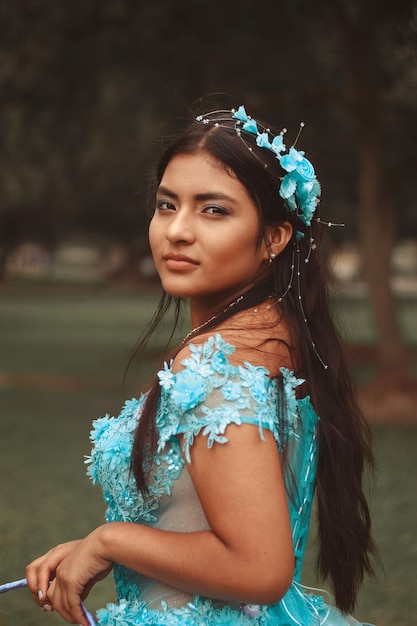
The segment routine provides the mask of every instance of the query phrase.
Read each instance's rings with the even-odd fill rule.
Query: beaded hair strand
[[[266,170],[268,165],[245,139],[245,135],[255,136],[258,148],[266,149],[273,153],[285,174],[280,180],[278,192],[291,216],[297,218],[303,230],[307,229],[308,237],[308,251],[303,263],[308,263],[312,253],[316,248],[316,243],[311,230],[312,220],[329,227],[345,225],[322,221],[320,217],[315,215],[320,199],[321,187],[312,164],[305,156],[304,152],[296,149],[295,146],[305,125],[302,121],[295,140],[288,150],[284,142],[284,137],[287,132],[286,128],[282,129],[280,133],[274,136],[269,128],[254,119],[246,113],[245,107],[241,105],[238,109],[224,110],[216,110],[197,116],[196,121],[202,123],[233,130],[246,147]],[[300,240],[305,237],[305,233],[298,229],[295,235],[290,277],[287,286],[281,294],[277,294],[277,302],[281,302],[294,286],[297,290],[297,297],[312,349],[322,366],[327,370],[328,366],[322,358],[311,335],[302,300],[301,283]],[[274,261],[275,257],[271,255],[270,264]],[[230,126],[231,119],[235,121],[234,126]]]

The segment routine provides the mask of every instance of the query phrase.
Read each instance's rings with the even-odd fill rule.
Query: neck
[[[190,299],[190,306],[191,322],[192,328],[205,324],[208,320],[221,313],[224,309],[230,305],[246,292],[244,291],[240,291],[233,294],[229,294],[225,297],[221,297],[214,300],[212,298],[208,299]]]
[[[212,300],[207,306],[202,302],[190,301],[191,311],[192,329],[184,339],[183,344],[192,337],[196,336],[204,329],[214,327],[216,323],[242,310],[259,304],[273,294],[273,285],[269,282],[256,285],[253,285],[242,293],[238,293],[232,299],[229,293],[229,298],[219,299],[214,307]]]

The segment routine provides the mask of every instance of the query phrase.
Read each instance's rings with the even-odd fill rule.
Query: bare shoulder
[[[215,334],[220,334],[224,342],[234,347],[233,353],[227,356],[232,365],[239,365],[245,362],[249,362],[255,366],[266,367],[272,376],[278,375],[281,367],[293,369],[296,359],[294,346],[290,330],[277,311],[262,309],[262,305],[258,308],[253,308],[240,312],[231,318],[221,323],[216,328],[194,337],[191,342],[195,346],[202,346]],[[180,349],[174,360],[174,372],[182,368],[182,361],[190,356],[189,342]]]

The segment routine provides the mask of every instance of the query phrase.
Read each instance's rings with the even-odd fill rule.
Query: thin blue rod
[[[16,589],[27,587],[27,579],[23,579],[0,585],[0,594]],[[88,610],[85,606],[83,602],[81,602],[81,607],[84,614],[88,622],[89,626],[98,626],[92,614]]]

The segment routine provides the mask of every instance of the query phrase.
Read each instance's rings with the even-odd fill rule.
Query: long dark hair
[[[338,608],[347,612],[353,609],[360,584],[365,574],[374,574],[371,559],[374,549],[370,529],[370,515],[362,484],[365,468],[374,466],[369,428],[356,402],[351,380],[343,354],[341,343],[331,316],[327,289],[328,281],[322,225],[314,221],[311,227],[306,227],[285,205],[278,194],[279,182],[283,173],[273,152],[258,148],[252,136],[240,140],[234,129],[234,121],[222,120],[221,127],[194,121],[163,153],[157,168],[157,183],[159,183],[170,160],[178,154],[207,152],[228,171],[233,173],[245,187],[258,208],[261,225],[259,243],[264,236],[265,227],[291,221],[294,230],[292,238],[286,248],[271,265],[270,281],[277,296],[286,292],[294,264],[294,251],[298,248],[297,258],[303,260],[300,275],[296,275],[297,289],[290,289],[280,304],[281,314],[291,333],[292,344],[296,352],[296,374],[306,380],[307,391],[319,416],[319,449],[316,490],[318,510],[318,572],[324,578],[330,578]],[[157,445],[155,418],[160,392],[159,382],[156,377],[151,384],[135,437],[132,458],[132,468],[139,490],[146,494],[146,469]],[[240,305],[226,312],[204,328],[205,332],[223,322],[238,311],[253,305],[266,294],[255,289],[253,293],[246,294]],[[155,329],[172,299],[164,294],[143,345]],[[315,250],[311,252],[311,238],[315,241]],[[297,241],[297,231],[306,235]],[[176,299],[176,310],[178,315],[180,301]],[[298,295],[302,294],[302,309]]]

